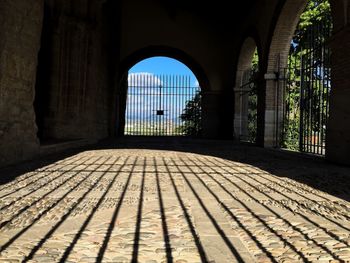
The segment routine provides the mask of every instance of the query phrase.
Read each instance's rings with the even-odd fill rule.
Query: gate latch
[[[164,114],[164,110],[157,110],[157,116],[163,116]]]

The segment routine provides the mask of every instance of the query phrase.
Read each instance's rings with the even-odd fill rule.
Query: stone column
[[[126,119],[125,118],[127,102],[128,82],[128,74],[125,74],[121,80],[119,89],[117,93],[117,96],[116,101],[117,105],[116,122],[113,124],[117,127],[117,131],[116,135],[118,136],[122,136],[124,135]]]
[[[331,161],[350,165],[350,102],[350,27],[348,24],[340,30],[336,31],[331,41],[332,56],[331,61],[332,65],[332,84],[330,100],[330,114],[327,128],[326,143],[326,158]]]
[[[244,139],[248,137],[248,109],[249,91],[248,93],[249,88],[244,89],[244,87],[242,87],[244,70],[243,72],[241,70],[237,72],[237,77],[236,75],[237,80],[236,85],[234,91],[234,127],[234,138],[238,140]]]
[[[282,130],[283,125],[283,87],[281,79],[284,77],[279,74],[281,73],[273,72],[268,72],[264,76],[266,83],[265,106],[264,135],[264,139],[263,141],[264,147],[278,147]]]
[[[233,91],[221,92],[214,92],[202,91],[202,134],[204,138],[221,139],[233,139],[233,113],[234,109],[233,96]]]
[[[128,74],[123,75],[124,72],[120,72],[120,53],[121,31],[121,1],[116,1],[110,0],[105,2],[103,9],[105,24],[107,35],[107,40],[106,47],[109,53],[107,61],[108,62],[109,82],[109,123],[109,137],[114,137],[124,135],[125,113],[127,90],[127,80]]]

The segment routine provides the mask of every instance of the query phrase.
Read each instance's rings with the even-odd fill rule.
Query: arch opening
[[[281,147],[286,149],[321,155],[325,155],[326,143],[326,134],[329,112],[329,102],[331,86],[331,72],[330,59],[331,51],[326,41],[331,37],[332,25],[330,3],[326,0],[309,0],[301,16],[293,36],[290,46],[287,62],[287,67],[279,70],[282,77],[282,82],[283,91],[282,98],[284,106],[283,113],[282,129],[280,143]]]
[[[125,108],[123,116],[123,135],[130,136],[185,136],[200,137],[202,129],[201,121],[202,117],[201,108],[201,90],[199,82],[193,72],[184,64],[172,58],[156,56],[141,61],[129,69],[127,79],[124,79],[124,86],[126,86],[126,99]]]
[[[257,115],[258,101],[257,78],[259,67],[259,56],[256,43],[254,39],[249,37],[244,42],[242,46],[238,63],[236,78],[236,83],[234,91],[235,97],[234,135],[235,138],[241,141],[246,141],[252,143],[257,143]]]
[[[267,64],[267,69],[265,107],[265,126],[264,145],[268,147],[276,147],[316,154],[325,155],[326,134],[330,89],[330,50],[328,46],[328,42],[332,29],[331,13],[329,0],[297,0],[285,2],[278,18],[271,41]]]

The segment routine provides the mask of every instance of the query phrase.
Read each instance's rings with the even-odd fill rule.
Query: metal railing
[[[322,20],[309,28],[305,34],[303,40],[299,43],[297,48],[292,48],[289,57],[288,68],[280,70],[284,77],[282,81],[284,86],[284,119],[281,143],[282,147],[303,152],[324,155],[326,144],[326,131],[329,112],[329,100],[331,85],[330,50],[327,44],[327,39],[331,34],[331,27]]]
[[[255,77],[257,71],[253,69],[249,69],[241,72],[241,79],[239,88],[235,92],[235,96],[239,97],[240,110],[239,108],[240,118],[239,116],[240,121],[239,125],[240,127],[238,136],[240,141],[244,141],[254,143],[256,142],[257,132],[257,87]]]
[[[193,84],[194,80],[188,76],[170,75],[134,74],[129,74],[128,81],[128,85],[126,114],[125,135],[146,136],[199,136],[201,132],[201,98],[200,87]]]

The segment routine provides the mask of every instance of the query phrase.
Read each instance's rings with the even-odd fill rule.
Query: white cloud
[[[163,84],[160,78],[153,74],[153,73],[144,72],[140,72],[138,73],[130,73],[128,76],[128,84],[130,88],[130,86],[139,87],[158,87]]]
[[[194,95],[173,96],[174,91],[167,82],[163,83],[159,77],[151,73],[145,72],[140,72],[138,73],[130,73],[128,76],[128,94],[126,116],[127,121],[132,119],[149,118],[156,115],[156,110],[164,110],[165,112],[164,119],[168,119],[180,116],[186,104],[187,100],[191,99]],[[195,85],[199,86],[198,80]]]

